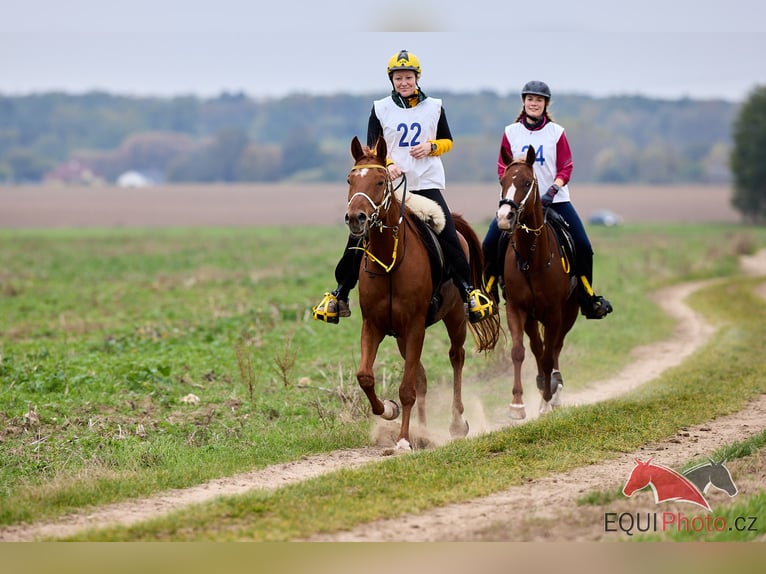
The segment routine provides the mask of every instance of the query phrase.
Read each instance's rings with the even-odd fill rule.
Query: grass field
[[[355,383],[360,319],[357,306],[352,318],[335,327],[312,321],[309,310],[332,284],[332,272],[345,237],[342,229],[331,227],[260,227],[246,228],[0,231],[0,273],[0,525],[56,516],[78,508],[139,496],[329,450],[370,444],[369,409]],[[614,302],[616,310],[605,322],[578,322],[568,339],[562,362],[567,365],[567,383],[574,389],[614,372],[627,362],[632,348],[667,336],[672,324],[647,296],[655,288],[681,281],[736,274],[738,255],[766,246],[766,230],[729,224],[643,225],[590,229],[596,253],[595,287]],[[466,386],[478,387],[488,408],[508,401],[510,393],[506,350],[500,349],[489,356],[469,355],[465,367]],[[450,372],[445,331],[437,325],[429,331],[424,356],[431,386],[446,386]],[[481,453],[518,448],[497,437],[424,455],[446,460],[473,460],[481,473]],[[382,346],[376,367],[386,397],[395,397],[402,365],[392,339]],[[536,443],[535,433],[549,433],[545,424],[574,424],[554,418],[540,426],[529,426],[528,444]],[[573,416],[589,418],[603,416],[597,408]]]

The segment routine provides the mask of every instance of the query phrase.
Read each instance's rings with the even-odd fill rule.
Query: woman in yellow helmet
[[[421,69],[419,59],[405,49],[393,55],[388,61],[387,72],[393,89],[390,95],[374,102],[368,124],[367,145],[373,148],[380,135],[385,139],[388,150],[388,170],[393,180],[406,175],[407,193],[414,193],[431,199],[441,207],[446,219],[445,227],[438,237],[453,278],[469,308],[469,319],[473,322],[483,320],[495,312],[494,305],[487,295],[470,284],[470,268],[457,236],[451,213],[442,193],[445,187],[445,173],[440,156],[452,149],[453,141],[441,100],[427,96],[418,85]],[[314,318],[328,322],[337,323],[339,317],[348,317],[350,313],[348,302],[349,291],[357,284],[361,251],[352,248],[357,246],[359,240],[350,236],[347,247],[334,273],[339,286],[331,293],[326,293],[322,302],[314,310]]]

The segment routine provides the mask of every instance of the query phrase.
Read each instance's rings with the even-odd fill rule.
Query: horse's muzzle
[[[352,236],[359,237],[365,235],[369,219],[366,213],[362,211],[351,212],[347,211],[345,215],[345,222]]]
[[[514,221],[516,217],[516,210],[512,209],[509,205],[502,205],[498,210],[496,214],[498,224],[498,228],[502,230],[509,230],[513,225]]]

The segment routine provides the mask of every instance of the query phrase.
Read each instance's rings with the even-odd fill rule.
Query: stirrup
[[[312,312],[313,318],[328,323],[336,324],[339,322],[338,299],[333,293],[325,292],[323,299],[317,306],[313,307]]]
[[[468,294],[469,308],[469,322],[474,323],[479,322],[487,318],[496,313],[495,303],[484,293],[477,289],[475,289]]]
[[[594,295],[588,303],[587,305],[587,309],[583,309],[583,313],[587,319],[601,319],[614,310],[610,302],[601,296]]]

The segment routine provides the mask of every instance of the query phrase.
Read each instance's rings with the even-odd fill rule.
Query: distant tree
[[[213,143],[209,149],[209,160],[213,166],[214,180],[218,181],[231,182],[237,181],[238,177],[238,170],[243,152],[247,149],[248,141],[246,134],[241,130],[234,128],[226,128],[217,133]]]
[[[733,126],[733,135],[734,145],[730,158],[730,165],[734,179],[734,192],[731,204],[749,221],[756,223],[766,223],[766,151],[766,86],[760,86],[753,90],[740,109]]]
[[[15,148],[8,153],[5,163],[11,168],[12,180],[16,183],[24,183],[40,181],[45,173],[51,166],[45,159],[40,157],[31,150],[24,148]]]
[[[281,173],[281,151],[280,147],[275,145],[255,144],[251,144],[242,152],[238,169],[238,179],[241,181],[260,181],[269,182],[278,180]]]
[[[290,131],[282,147],[283,152],[282,159],[282,175],[285,177],[290,177],[298,172],[310,170],[321,166],[323,158],[319,141],[311,130],[304,129]]]

